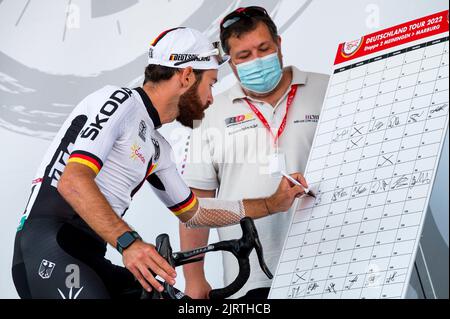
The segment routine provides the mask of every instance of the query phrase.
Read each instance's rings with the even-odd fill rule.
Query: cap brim
[[[225,63],[229,62],[230,58],[230,56],[228,55],[224,55],[223,57],[222,55],[221,61],[218,61],[219,68],[223,66]],[[217,60],[219,60],[218,58]]]

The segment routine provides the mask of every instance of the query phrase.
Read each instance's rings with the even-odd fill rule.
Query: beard
[[[204,110],[209,107],[209,103],[203,104],[202,103],[197,91],[198,84],[196,83],[185,93],[181,96],[178,105],[179,113],[176,119],[179,122],[184,126],[191,128],[194,128],[194,121],[203,119],[204,115]]]

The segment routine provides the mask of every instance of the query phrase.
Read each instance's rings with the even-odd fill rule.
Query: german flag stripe
[[[102,161],[96,156],[88,152],[82,151],[75,151],[73,152],[72,152],[69,158],[68,162],[74,162],[79,163],[85,165],[89,167],[97,174],[98,174],[103,165]]]
[[[150,45],[153,46],[154,46],[167,34],[172,31],[177,29],[181,29],[185,27],[177,27],[175,28],[174,28],[164,31],[153,40]]]
[[[146,178],[152,174],[156,168],[157,166],[157,164],[151,164],[147,172],[146,177]]]
[[[191,190],[189,197],[187,199],[176,205],[169,207],[168,208],[177,216],[193,208],[197,202],[197,199],[195,195],[194,195]]]

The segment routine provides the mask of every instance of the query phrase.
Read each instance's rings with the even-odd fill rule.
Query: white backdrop
[[[448,2],[439,0],[426,1],[414,0],[346,0],[342,1],[324,0],[269,0],[263,1],[215,0],[153,0],[149,1],[125,0],[96,1],[92,0],[70,0],[62,1],[0,0],[0,96],[0,177],[0,212],[2,229],[0,236],[2,247],[0,254],[0,298],[17,298],[10,271],[15,231],[29,195],[30,183],[51,139],[68,113],[84,96],[107,84],[129,86],[141,84],[148,43],[160,32],[170,27],[185,25],[199,29],[213,39],[217,39],[218,21],[229,11],[239,6],[262,5],[268,9],[279,27],[282,38],[282,48],[286,65],[293,64],[304,70],[325,73],[330,73],[338,43],[357,38],[365,34],[423,16],[448,9]],[[424,287],[438,296],[448,298],[448,136],[433,192],[428,223],[425,228],[422,244],[433,284]],[[149,242],[161,233],[169,233],[174,249],[179,247],[177,221],[146,186],[136,196],[125,219]],[[218,287],[222,286],[220,254],[216,253],[207,257],[206,274],[212,285]],[[177,157],[181,160],[182,146],[186,133],[180,133],[178,124],[170,124],[161,130],[173,145]],[[220,72],[221,80],[215,89],[217,94],[229,87],[236,80],[226,67]],[[114,263],[121,264],[120,254],[110,249],[108,255]],[[185,282],[179,268],[177,287],[183,288]],[[410,297],[422,297],[414,285]],[[428,275],[423,266],[422,280],[426,283]],[[217,240],[217,234],[213,231],[210,241]],[[439,256],[440,264],[433,262]]]

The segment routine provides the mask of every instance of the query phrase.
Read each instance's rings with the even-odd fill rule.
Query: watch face
[[[135,241],[135,237],[133,237],[131,233],[127,232],[118,238],[118,243],[122,248],[126,248],[130,245]]]

